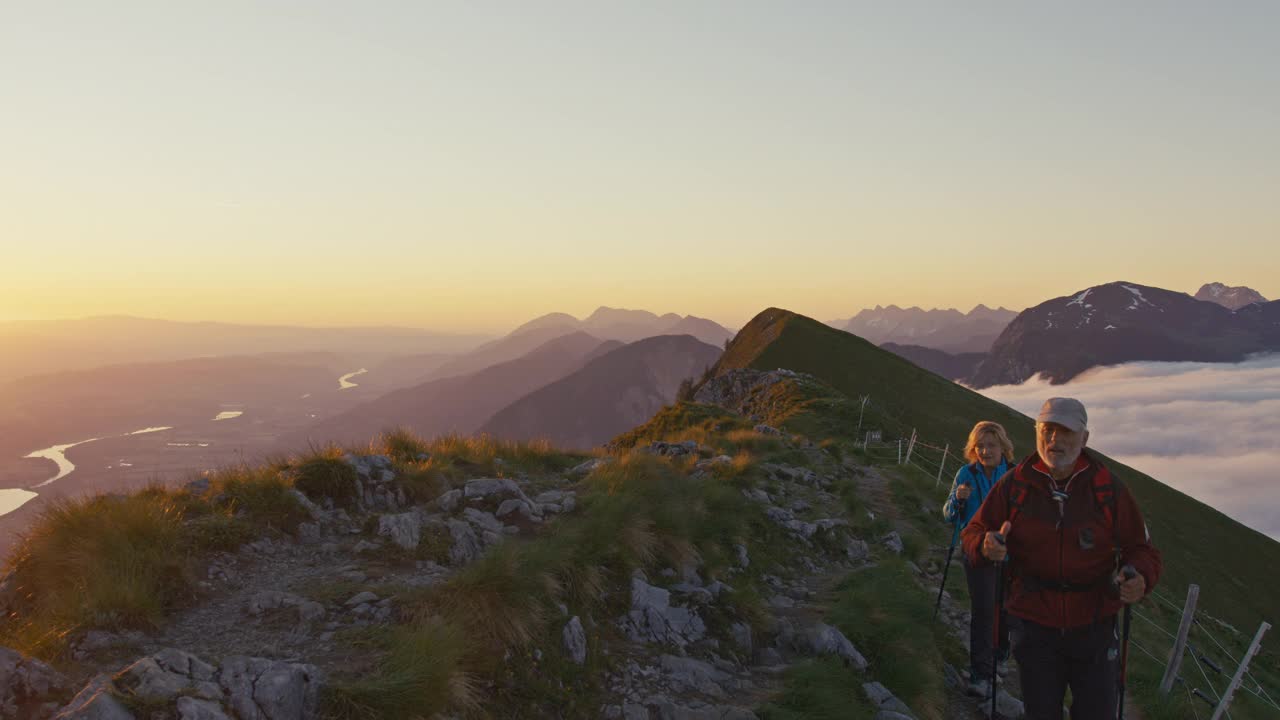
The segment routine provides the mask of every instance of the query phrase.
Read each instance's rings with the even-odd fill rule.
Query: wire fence
[[[935,479],[934,488],[941,498],[949,497],[953,478],[969,463],[963,455],[963,448],[921,438],[914,428],[871,400],[868,395],[860,399],[863,413],[870,407],[881,427],[862,436],[862,449],[869,459],[911,467]],[[1198,702],[1204,702],[1217,707],[1235,672],[1225,668],[1239,667],[1243,653],[1238,657],[1227,648],[1208,627],[1210,623],[1239,635],[1239,631],[1229,624],[1198,609],[1192,617],[1192,624],[1198,635],[1208,639],[1226,659],[1225,664],[1205,651],[1203,646],[1189,642],[1185,648],[1210,694],[1180,676],[1174,680],[1183,687],[1193,714],[1199,719]],[[1260,706],[1280,713],[1280,704],[1247,668],[1238,688],[1255,699]],[[1174,643],[1178,636],[1135,604],[1133,615]],[[1146,647],[1131,639],[1129,644],[1141,653],[1144,662],[1150,661],[1162,671],[1172,659],[1172,648],[1165,660],[1161,660]],[[1150,596],[1174,612],[1176,618],[1181,619],[1184,607],[1157,590],[1153,590]],[[865,415],[860,415],[858,432],[860,436]],[[1224,689],[1220,691],[1213,678],[1224,683]],[[1226,717],[1231,718],[1230,710],[1225,710]]]

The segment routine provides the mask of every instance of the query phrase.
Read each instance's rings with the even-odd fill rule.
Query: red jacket
[[[1006,609],[1013,615],[1055,628],[1073,628],[1113,616],[1124,606],[1110,584],[1118,568],[1130,563],[1145,579],[1148,594],[1159,581],[1162,565],[1160,552],[1151,545],[1144,520],[1130,491],[1111,476],[1108,469],[1085,449],[1077,463],[1076,472],[1064,487],[1069,496],[1062,504],[1062,514],[1050,491],[1051,476],[1036,454],[1026,458],[999,480],[962,534],[963,549],[972,564],[989,564],[980,551],[986,533],[997,531],[1010,516],[1017,486],[1026,488],[1006,539],[1008,551]],[[1112,484],[1115,499],[1109,523],[1094,491],[1095,475],[1104,485]]]

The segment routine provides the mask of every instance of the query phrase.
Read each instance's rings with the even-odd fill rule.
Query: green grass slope
[[[876,407],[885,409],[881,417],[869,409],[863,427],[881,426],[888,433],[914,428],[927,441],[962,446],[974,422],[991,419],[1005,425],[1020,457],[1034,450],[1034,424],[1032,419],[1004,405],[929,372],[862,339],[809,318],[773,307],[760,313],[740,331],[713,370],[713,375],[735,368],[766,370],[782,368],[811,374],[852,399],[869,394]],[[1165,558],[1165,590],[1180,601],[1189,582],[1201,585],[1201,607],[1249,633],[1261,619],[1275,622],[1280,603],[1280,586],[1273,582],[1270,569],[1280,565],[1280,544],[1194,499],[1134,469],[1104,456],[1104,460],[1138,498],[1153,538]],[[856,424],[831,428],[833,435],[852,437]]]

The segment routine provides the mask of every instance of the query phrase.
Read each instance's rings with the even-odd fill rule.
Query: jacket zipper
[[[1058,503],[1060,515],[1056,525],[1058,531],[1059,551],[1059,587],[1065,587],[1065,567],[1064,563],[1065,545],[1064,537],[1065,503]],[[1060,635],[1064,636],[1067,624],[1066,593],[1059,590],[1060,602],[1060,612],[1061,620]],[[1086,466],[1072,474],[1063,487],[1068,491],[1072,482],[1082,473],[1089,468]],[[1056,484],[1051,475],[1041,472],[1048,477],[1051,483]]]

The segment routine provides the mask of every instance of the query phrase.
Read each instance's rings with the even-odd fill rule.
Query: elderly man
[[[1012,649],[1019,671],[1027,720],[1060,720],[1066,689],[1071,688],[1073,720],[1098,720],[1117,717],[1120,643],[1116,617],[1123,605],[1139,601],[1156,586],[1162,567],[1160,552],[1151,545],[1144,520],[1132,495],[1086,447],[1089,435],[1084,404],[1072,398],[1051,398],[1044,403],[1036,423],[1036,451],[1002,477],[962,534],[963,549],[972,564],[1007,561],[1005,606],[1010,617]]]

